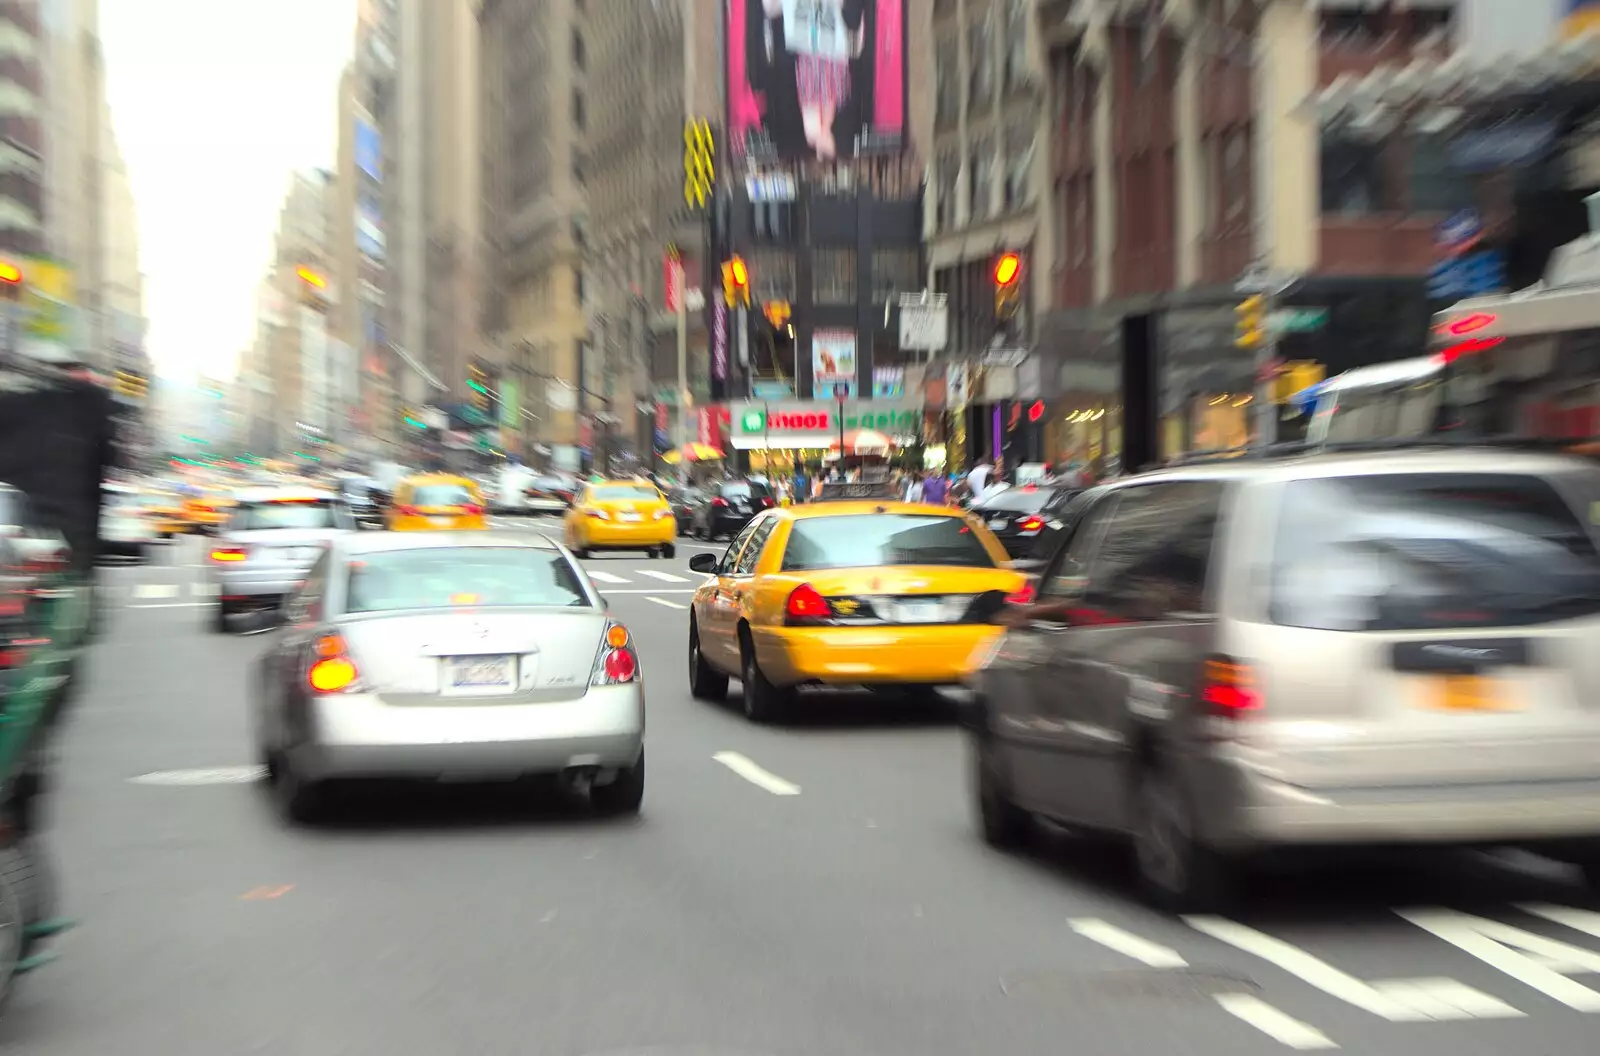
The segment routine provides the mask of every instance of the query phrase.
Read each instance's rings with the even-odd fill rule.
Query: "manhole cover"
[[[251,783],[264,779],[266,772],[263,766],[237,766],[227,767],[163,771],[144,774],[128,779],[133,783],[164,786],[190,786]]]
[[[1218,995],[1256,992],[1261,988],[1252,979],[1219,969],[1190,968],[1186,969],[1133,969],[1100,973],[1042,972],[1021,974],[1001,979],[1001,989],[1007,996],[1025,1000],[1043,1000],[1058,1002],[1063,999],[1092,1000],[1133,1000],[1208,1001]]]

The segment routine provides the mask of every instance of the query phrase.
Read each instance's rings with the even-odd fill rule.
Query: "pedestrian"
[[[905,488],[904,495],[905,501],[912,503],[920,503],[924,502],[925,485],[920,474],[908,474],[908,482]]]
[[[942,473],[929,473],[923,484],[923,490],[922,501],[929,504],[940,505],[945,504],[948,494],[946,481]]]

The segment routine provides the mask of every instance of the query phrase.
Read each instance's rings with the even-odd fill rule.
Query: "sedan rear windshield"
[[[250,531],[280,529],[321,529],[338,527],[334,503],[325,501],[306,501],[282,500],[240,504],[234,511],[227,527],[232,531]]]
[[[1274,548],[1268,618],[1281,625],[1340,631],[1406,630],[1528,625],[1600,613],[1600,555],[1585,525],[1551,484],[1539,477],[1507,474],[1406,474],[1303,480],[1287,486]]]
[[[375,552],[351,561],[348,566],[347,611],[354,613],[388,612],[401,610],[527,606],[591,607],[577,572],[566,558],[557,552],[529,547],[449,547]]]
[[[452,484],[421,485],[415,489],[411,505],[423,507],[445,507],[477,504],[478,500],[472,490],[465,486]]]
[[[984,512],[1007,512],[1036,513],[1041,511],[1056,492],[1052,489],[1031,488],[1025,486],[1020,488],[1011,488],[984,499],[974,507]]]
[[[766,485],[758,482],[731,482],[721,485],[720,492],[721,496],[731,499],[744,499],[752,497],[770,497],[770,492]]]
[[[868,567],[929,565],[994,568],[995,561],[962,517],[885,514],[854,514],[803,518],[794,523],[783,560],[782,570],[791,571]]]

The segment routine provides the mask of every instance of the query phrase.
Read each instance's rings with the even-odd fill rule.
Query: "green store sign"
[[[823,401],[810,403],[792,402],[745,406],[734,415],[739,433],[745,436],[798,434],[837,433],[841,427],[839,406]],[[887,406],[864,404],[844,407],[842,426],[844,430],[869,429],[891,435],[900,434],[921,435],[924,412],[920,406]]]

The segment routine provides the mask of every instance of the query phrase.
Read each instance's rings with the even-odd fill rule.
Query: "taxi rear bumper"
[[[581,544],[588,548],[636,548],[662,546],[673,543],[676,538],[676,523],[673,517],[669,516],[658,520],[653,519],[628,523],[606,522],[590,519],[580,534]]]
[[[784,687],[810,684],[844,686],[863,685],[955,685],[964,682],[1002,629],[990,624],[954,624],[933,626],[820,627],[751,629],[761,673],[774,685]]]

